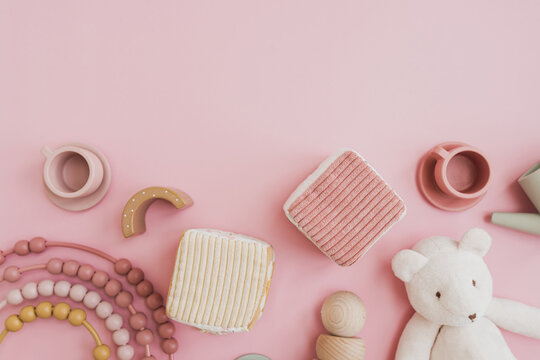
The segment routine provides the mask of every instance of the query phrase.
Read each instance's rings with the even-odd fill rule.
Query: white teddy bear
[[[507,345],[498,327],[520,334],[540,339],[540,310],[521,303],[492,296],[492,277],[482,257],[486,254],[491,245],[491,239],[488,233],[481,229],[476,228],[468,231],[459,243],[447,237],[432,237],[421,241],[414,246],[413,250],[402,250],[392,259],[392,267],[395,275],[404,282],[410,303],[416,312],[405,327],[397,349],[396,360],[512,360],[516,359]]]

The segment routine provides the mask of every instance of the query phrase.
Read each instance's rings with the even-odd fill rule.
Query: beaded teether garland
[[[55,305],[49,302],[41,302],[35,307],[31,305],[23,307],[18,314],[10,315],[5,321],[5,328],[0,334],[0,345],[8,333],[20,331],[25,323],[34,322],[37,318],[46,319],[52,316],[59,320],[68,320],[72,326],[84,326],[90,333],[96,342],[96,346],[93,351],[93,356],[95,360],[107,360],[110,356],[110,349],[107,345],[103,344],[97,332],[93,327],[86,319],[86,312],[81,309],[73,309],[66,303],[59,303]]]
[[[173,337],[175,330],[174,326],[168,319],[163,303],[163,298],[159,293],[155,292],[152,283],[144,279],[144,272],[139,268],[133,268],[130,261],[126,259],[117,259],[99,250],[83,245],[71,243],[47,241],[39,236],[28,241],[24,240],[17,241],[13,249],[4,252],[0,251],[0,264],[3,264],[8,256],[14,254],[21,256],[25,256],[31,253],[39,254],[51,247],[59,247],[70,248],[87,252],[100,257],[112,263],[117,274],[125,277],[128,283],[135,286],[137,295],[145,298],[145,304],[152,312],[153,320],[157,323],[159,336],[162,340],[161,347],[164,352],[169,355],[169,359],[174,359],[174,354],[178,348],[178,341]],[[20,279],[23,272],[46,269],[52,274],[62,273],[69,276],[76,276],[83,281],[91,281],[96,287],[103,288],[108,296],[115,297],[116,302],[120,307],[128,309],[132,315],[129,322],[132,327],[137,330],[136,339],[137,343],[146,347],[146,356],[141,360],[149,360],[156,359],[149,353],[149,345],[153,340],[153,334],[151,330],[146,328],[146,316],[142,313],[136,311],[132,305],[133,297],[131,293],[122,290],[122,285],[117,279],[111,279],[105,271],[97,271],[90,265],[82,265],[72,260],[64,262],[59,259],[51,259],[48,263],[21,268],[12,265],[6,268],[0,281],[14,282]]]

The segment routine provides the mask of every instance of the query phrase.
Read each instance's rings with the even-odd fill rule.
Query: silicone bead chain
[[[94,291],[90,291],[82,285],[78,284],[74,285],[64,280],[55,283],[53,280],[47,279],[39,282],[39,284],[32,282],[27,283],[23,287],[10,290],[6,295],[6,299],[0,302],[0,310],[4,308],[7,304],[12,305],[19,305],[25,300],[34,300],[40,296],[45,297],[49,297],[53,295],[60,297],[67,297],[76,302],[82,302],[88,309],[96,311],[97,316],[104,321],[107,329],[111,331],[113,340],[117,347],[117,357],[121,360],[129,360],[133,358],[134,354],[134,350],[132,346],[128,344],[130,340],[130,334],[128,330],[123,327],[123,318],[118,314],[113,312],[113,308],[112,304],[102,300],[100,295]]]
[[[9,255],[15,254],[19,256],[23,256],[33,253],[42,253],[50,247],[59,247],[76,249],[96,255],[114,264],[115,272],[120,275],[126,277],[128,283],[135,286],[139,295],[146,298],[145,303],[148,308],[153,311],[153,317],[159,327],[158,331],[159,335],[162,339],[161,347],[164,352],[169,355],[170,360],[174,360],[174,354],[178,349],[178,341],[173,337],[175,328],[173,324],[167,321],[168,319],[163,302],[163,297],[158,293],[154,291],[152,283],[144,279],[144,272],[139,268],[133,268],[130,261],[126,259],[117,259],[101,251],[88,246],[73,243],[48,241],[41,237],[35,237],[29,241],[25,240],[21,240],[17,241],[12,249],[4,252],[0,251],[0,265],[4,263],[6,259]],[[15,277],[18,271],[16,267],[10,271]],[[145,360],[149,360],[154,359],[149,356]],[[168,325],[159,325],[165,323],[166,321]],[[91,269],[93,269],[90,265],[86,265]]]
[[[49,302],[41,302],[35,307],[31,305],[23,307],[18,314],[10,315],[5,321],[5,328],[0,334],[0,345],[9,332],[16,332],[22,329],[25,323],[34,322],[37,318],[46,319],[52,316],[59,320],[68,320],[72,326],[84,326],[90,333],[96,342],[96,346],[93,350],[93,356],[95,360],[107,360],[110,356],[110,349],[107,345],[103,344],[97,332],[93,327],[86,319],[86,312],[81,309],[73,309],[66,303],[59,303],[55,305]]]
[[[53,258],[46,264],[34,265],[19,269],[15,266],[11,266],[5,269],[0,282],[4,281],[13,282],[18,281],[24,273],[35,270],[46,270],[53,275],[64,274],[72,277],[76,274],[81,281],[91,281],[97,288],[103,288],[106,295],[114,298],[117,305],[122,308],[127,308],[131,315],[129,321],[132,328],[137,331],[135,339],[138,344],[145,347],[145,357],[141,360],[155,360],[150,351],[150,345],[153,341],[153,334],[151,330],[146,327],[147,318],[145,314],[136,310],[132,304],[133,296],[129,291],[122,291],[122,285],[117,279],[111,279],[107,273],[102,271],[87,272],[89,265],[80,265],[75,261],[71,260],[64,262],[61,259]],[[160,315],[154,312],[153,316],[158,328],[158,332],[162,338],[173,335],[175,329],[173,324],[169,322],[166,314]]]

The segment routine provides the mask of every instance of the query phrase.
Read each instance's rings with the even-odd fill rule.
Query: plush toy
[[[396,360],[515,360],[498,327],[520,334],[540,339],[540,310],[514,301],[492,297],[492,277],[482,257],[486,254],[491,244],[491,239],[488,233],[481,229],[476,228],[468,231],[459,243],[447,237],[431,237],[417,243],[412,250],[402,250],[392,259],[392,267],[395,275],[404,282],[409,300],[416,312],[405,327],[397,349]]]

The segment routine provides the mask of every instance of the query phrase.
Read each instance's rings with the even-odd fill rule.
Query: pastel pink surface
[[[363,332],[369,359],[392,360],[400,333],[412,312],[402,283],[393,277],[389,264],[393,254],[427,236],[441,234],[459,238],[468,227],[484,226],[495,239],[486,259],[494,278],[495,294],[540,306],[540,283],[534,279],[540,270],[540,243],[536,237],[493,226],[484,218],[492,211],[535,211],[515,180],[540,157],[540,107],[540,4],[536,2],[451,2],[281,1],[113,1],[29,1],[0,2],[0,119],[4,136],[0,144],[0,182],[2,193],[0,248],[11,246],[18,240],[38,235],[57,240],[78,241],[133,260],[163,295],[167,290],[178,240],[184,228],[208,227],[234,231],[266,240],[276,249],[276,268],[264,315],[250,333],[218,337],[200,333],[186,326],[176,325],[180,359],[232,359],[247,352],[263,353],[274,360],[313,359],[316,339],[323,329],[319,313],[324,297],[337,290],[350,290],[363,297],[369,315]],[[344,146],[358,150],[407,203],[407,216],[351,268],[339,268],[319,252],[284,216],[281,206],[298,183],[327,155]],[[449,213],[433,208],[419,193],[415,179],[418,160],[435,144],[456,139],[484,150],[495,173],[489,192],[480,203],[466,212]],[[43,191],[41,176],[43,159],[39,151],[44,144],[54,148],[72,140],[91,144],[103,151],[111,165],[112,181],[108,194],[97,206],[79,214],[54,207]],[[0,358],[36,359],[88,359],[93,341],[87,333],[62,322],[44,321],[32,324],[0,345]],[[152,184],[174,185],[192,196],[196,205],[182,212],[171,211],[167,203],[156,203],[147,211],[147,233],[127,240],[122,237],[118,219],[126,200],[137,190]],[[54,249],[38,256],[11,260],[6,264],[33,264],[53,256],[76,259],[112,271],[106,263],[72,251]],[[533,359],[540,351],[540,341],[503,332],[517,359]],[[91,314],[89,318],[110,344],[104,323]],[[15,310],[11,308],[0,311],[0,322]],[[0,285],[0,294],[5,294],[10,286]]]

